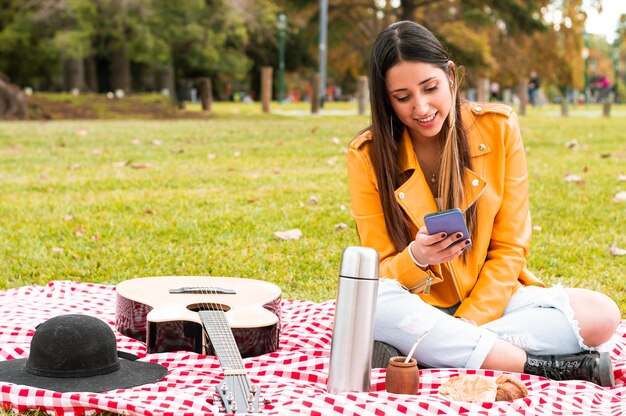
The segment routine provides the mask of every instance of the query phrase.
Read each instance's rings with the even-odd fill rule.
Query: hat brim
[[[25,368],[28,359],[17,359],[0,362],[0,381],[50,390],[60,392],[100,392],[128,388],[160,381],[167,373],[167,368],[159,364],[139,361],[120,360],[120,368],[113,372],[105,374],[87,377],[76,377],[70,378],[38,376],[28,373]]]

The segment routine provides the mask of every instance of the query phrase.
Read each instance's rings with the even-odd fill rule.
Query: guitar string
[[[221,344],[221,347],[227,346],[228,333],[232,336],[231,343],[231,347],[230,351],[226,351],[225,359],[227,367],[235,366],[237,370],[245,370],[239,351],[234,352],[233,349],[238,347],[234,339],[234,335],[226,318],[223,308],[216,302],[205,302],[202,306],[202,301],[200,306],[206,308],[206,310],[215,312],[222,311],[221,317],[224,319],[214,320],[216,315],[212,315],[214,321],[218,330],[215,336],[217,342],[212,344],[219,361],[218,347],[216,344]],[[249,380],[243,375],[229,375],[236,380],[232,385],[233,391],[233,402],[237,404],[237,396],[239,392],[242,396],[246,405],[243,411],[247,412],[248,395],[247,392],[250,391]],[[207,290],[202,285],[200,290],[204,297],[210,299],[212,295],[218,295],[217,287],[213,289],[209,285]],[[209,337],[207,327],[207,341],[212,342]],[[224,374],[224,384],[229,376]],[[237,387],[240,389],[238,393]],[[224,369],[224,364],[221,365]]]
[[[228,351],[225,352],[222,347],[226,345],[225,339],[226,329],[223,321],[216,319],[217,314],[213,314],[209,313],[211,320],[217,331],[212,331],[213,341],[209,335],[209,328],[206,329],[207,342],[212,344],[215,353],[220,362],[222,357],[224,361],[221,364],[223,369],[227,371],[231,369],[232,363],[231,357]],[[204,299],[211,299],[211,295],[217,295],[217,289],[212,289],[209,285],[205,290],[205,286],[201,286],[201,292],[205,295]],[[221,309],[216,302],[204,302],[205,311],[216,312]],[[232,389],[233,399],[234,403],[237,403],[238,390],[236,383],[231,387]],[[223,383],[228,386],[228,375],[224,374],[224,379]],[[228,396],[228,392],[224,393]],[[224,407],[228,404],[224,403]],[[219,353],[221,349],[222,354]]]
[[[226,318],[225,312],[219,315],[224,329],[221,333],[223,334],[223,341],[228,341],[223,343],[223,345],[230,345],[230,349],[227,353],[231,361],[231,365],[235,366],[234,370],[241,370],[245,372],[245,370],[238,347],[234,338],[234,334]],[[243,396],[243,399],[246,406],[243,410],[247,412],[247,400],[249,388],[247,385],[247,377],[243,375],[231,375],[239,385],[240,391]]]

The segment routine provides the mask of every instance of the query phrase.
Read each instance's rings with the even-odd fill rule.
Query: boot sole
[[[615,385],[614,376],[612,365],[610,359],[610,352],[601,352],[600,354],[598,371],[600,380],[600,385],[604,387],[612,387]]]

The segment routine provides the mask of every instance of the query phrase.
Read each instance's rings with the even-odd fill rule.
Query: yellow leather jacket
[[[477,203],[477,230],[464,264],[460,257],[449,263],[431,266],[425,271],[414,264],[406,248],[398,253],[387,234],[372,161],[371,133],[367,131],[352,141],[348,153],[348,173],[351,201],[351,212],[355,220],[362,245],[376,249],[380,257],[379,276],[396,280],[432,306],[449,307],[461,302],[455,314],[481,325],[500,317],[514,291],[521,285],[542,284],[526,267],[525,257],[528,253],[531,235],[531,225],[528,200],[528,182],[525,152],[516,115],[511,108],[503,104],[489,103],[463,103],[463,122],[466,127],[472,156],[472,170],[466,170],[464,181],[465,200],[462,211],[472,204]],[[409,217],[414,235],[424,224],[423,215],[439,210],[415,156],[409,135],[406,131],[399,145],[398,163],[402,171],[413,170],[410,178],[395,191],[396,200]],[[429,295],[421,292],[427,284],[433,285]]]

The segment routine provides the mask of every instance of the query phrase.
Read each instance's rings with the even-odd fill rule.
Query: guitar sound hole
[[[197,312],[207,310],[221,310],[225,312],[229,311],[231,309],[228,305],[213,303],[202,303],[198,304],[192,304],[187,306],[187,309],[192,310],[190,311]]]

